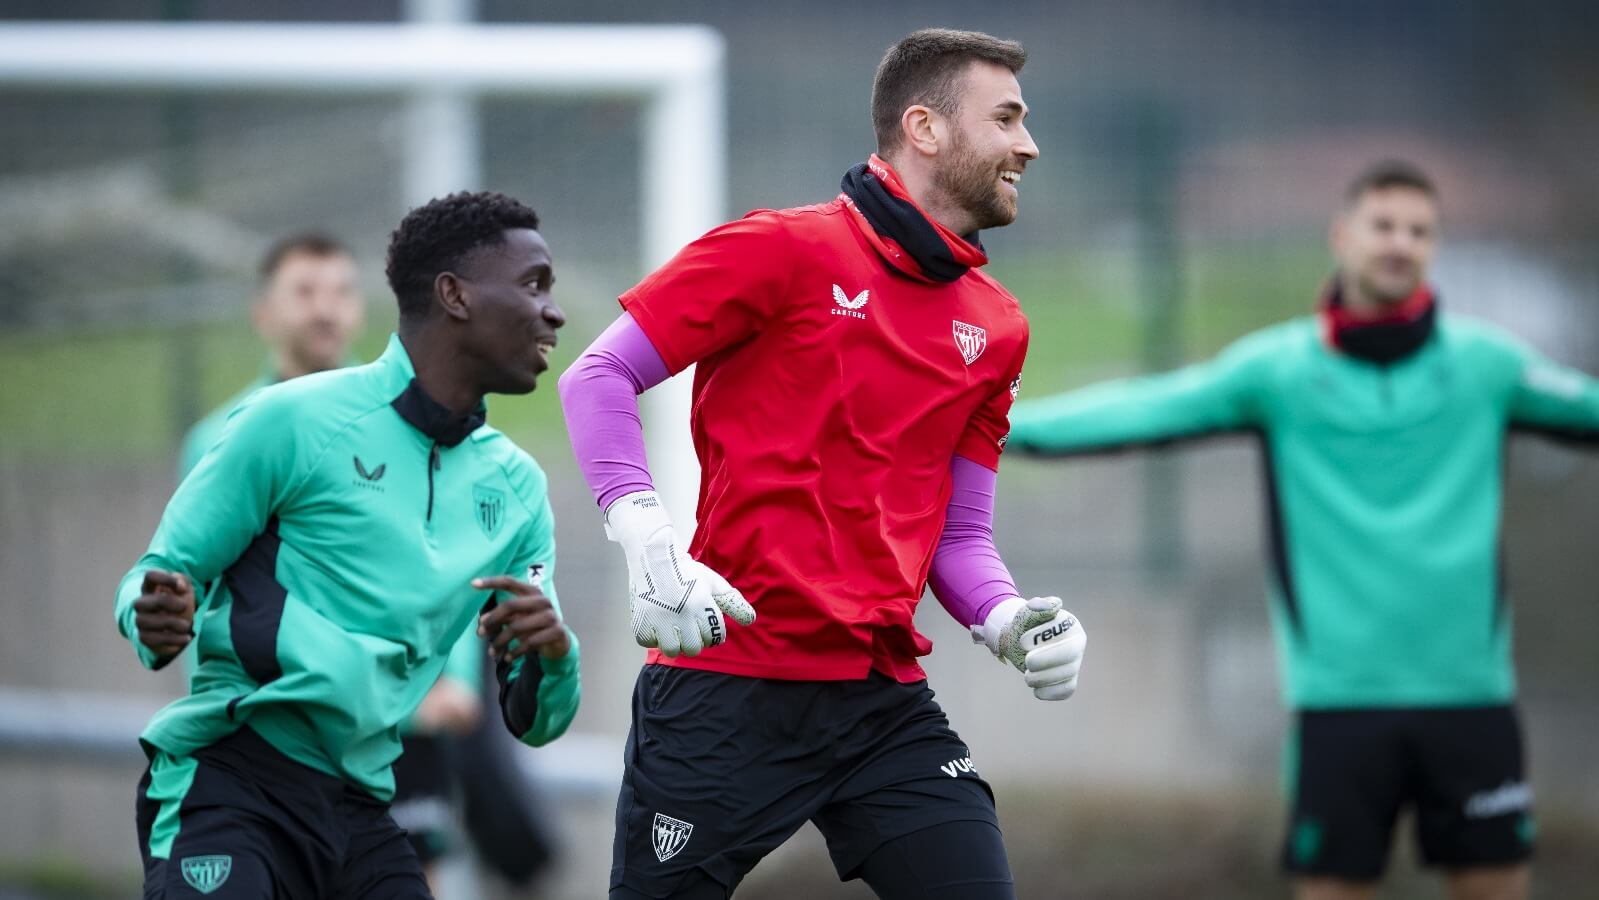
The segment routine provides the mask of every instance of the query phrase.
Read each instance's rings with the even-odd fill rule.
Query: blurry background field
[[[1271,2],[1256,0],[1046,3],[845,2],[477,2],[476,18],[495,22],[702,22],[727,38],[728,214],[825,200],[869,148],[868,83],[882,49],[909,29],[939,23],[1023,39],[1033,56],[1021,78],[1042,157],[1026,174],[1019,224],[984,236],[997,274],[1021,299],[1034,326],[1023,396],[1205,356],[1246,330],[1308,310],[1327,271],[1324,230],[1344,180],[1375,156],[1406,155],[1436,173],[1444,195],[1446,243],[1436,274],[1445,305],[1502,323],[1559,360],[1599,371],[1599,6],[1584,2]],[[370,305],[363,359],[379,349],[392,319],[380,254],[405,205],[396,177],[402,106],[386,99],[25,90],[0,90],[0,687],[103,692],[149,708],[182,688],[176,673],[143,673],[110,621],[112,585],[143,547],[172,486],[176,440],[192,421],[252,378],[262,359],[245,317],[254,263],[271,238],[309,225],[328,229],[357,247]],[[1273,867],[1282,815],[1276,774],[1283,722],[1264,609],[1258,460],[1251,444],[1220,442],[1177,453],[1050,465],[1010,459],[1001,480],[999,542],[1024,590],[1063,594],[1094,636],[1080,695],[1064,706],[1040,706],[928,602],[921,623],[938,644],[931,677],[983,774],[996,784],[1023,898],[1251,898],[1283,895]],[[1594,897],[1599,839],[1599,653],[1599,460],[1547,444],[1514,443],[1505,521],[1524,710],[1543,825],[1539,896]],[[636,112],[627,101],[496,101],[482,102],[482,185],[524,198],[543,215],[569,317],[557,369],[615,316],[614,296],[638,278],[640,166]],[[70,896],[130,896],[136,875],[131,803],[137,766],[112,770],[29,756],[0,756],[0,884]],[[548,469],[559,525],[562,595],[585,646],[585,706],[575,727],[617,758],[637,656],[621,624],[620,571],[573,465],[550,381],[533,396],[493,402],[490,416]],[[408,14],[400,1],[11,0],[0,15],[17,19],[392,21]],[[554,802],[569,854],[540,897],[600,897],[608,864],[610,796]],[[740,897],[864,897],[860,887],[838,887],[813,835],[760,867]],[[1434,896],[1434,885],[1405,878],[1384,896]]]

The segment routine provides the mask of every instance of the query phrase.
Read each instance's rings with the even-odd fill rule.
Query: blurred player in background
[[[1265,442],[1273,577],[1271,608],[1293,726],[1287,750],[1292,815],[1283,858],[1302,900],[1351,900],[1375,896],[1400,810],[1413,808],[1422,860],[1445,870],[1455,900],[1514,900],[1527,897],[1534,825],[1515,698],[1510,620],[1501,565],[1500,525],[1506,432],[1526,431],[1599,443],[1599,382],[1551,362],[1496,327],[1444,313],[1426,275],[1439,239],[1438,196],[1431,180],[1414,165],[1390,161],[1372,166],[1352,183],[1330,233],[1337,268],[1314,314],[1247,335],[1212,360],[1170,373],[1107,383],[1017,406],[1010,447],[1052,455],[1098,452],[1230,432],[1255,432]]]
[[[160,669],[194,639],[199,657],[189,694],[159,712],[140,738],[151,761],[138,793],[136,810],[147,896],[430,898],[416,855],[388,813],[398,726],[414,713],[444,669],[447,656],[474,621],[498,658],[501,714],[512,734],[537,747],[563,734],[577,708],[577,642],[561,621],[553,587],[553,524],[542,472],[531,458],[484,422],[484,394],[532,391],[565,318],[551,298],[552,262],[533,211],[503,194],[456,194],[409,212],[390,240],[387,275],[400,307],[399,332],[373,364],[313,375],[260,389],[241,404],[170,501],[149,549],[117,589],[116,620],[146,666]],[[209,586],[197,604],[195,585]]]
[[[454,828],[457,789],[450,757],[452,740],[471,734],[482,718],[482,674],[483,644],[473,627],[462,634],[451,651],[444,670],[411,717],[401,727],[401,754],[394,764],[395,791],[390,814],[405,833],[422,865],[430,886],[437,886],[436,862],[457,848],[458,839]],[[514,800],[518,792],[508,788],[507,800]]]
[[[561,379],[562,398],[576,455],[629,567],[633,634],[650,652],[637,682],[613,854],[611,898],[727,898],[750,869],[810,819],[822,831],[841,879],[863,878],[881,898],[986,900],[1015,897],[991,792],[934,698],[917,658],[932,650],[911,619],[929,581],[946,609],[997,657],[1017,667],[1040,699],[1062,700],[1074,691],[1085,638],[1058,598],[1021,599],[992,542],[993,488],[1029,334],[1016,299],[979,270],[987,261],[977,233],[1015,220],[1021,171],[1037,156],[1016,75],[1026,59],[1021,45],[979,33],[931,29],[913,33],[888,50],[877,71],[871,105],[879,152],[846,173],[837,199],[800,209],[758,211],[706,234],[620,299],[625,312]],[[696,362],[692,428],[701,471],[698,529],[685,549],[657,495],[646,463],[636,395]]]
[[[322,233],[304,232],[280,240],[270,248],[259,267],[259,287],[251,310],[254,329],[268,347],[268,356],[259,377],[194,425],[187,434],[181,448],[179,478],[188,474],[220,435],[227,417],[239,403],[265,385],[350,364],[350,346],[360,330],[365,315],[355,258],[343,243]]]

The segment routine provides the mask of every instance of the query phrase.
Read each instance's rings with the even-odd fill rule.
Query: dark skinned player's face
[[[503,233],[503,242],[474,251],[459,275],[470,307],[465,349],[478,360],[483,390],[490,393],[523,394],[534,390],[539,375],[549,368],[549,356],[557,344],[556,331],[565,324],[565,317],[550,293],[555,279],[549,247],[537,230],[511,228]]]

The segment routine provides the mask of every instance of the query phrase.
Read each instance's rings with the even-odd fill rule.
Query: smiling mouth
[[[1004,170],[1000,172],[1000,179],[1006,183],[1014,186],[1020,183],[1022,172],[1013,170]]]
[[[537,351],[541,359],[547,364],[552,353],[556,345],[554,341],[540,341],[536,343]]]

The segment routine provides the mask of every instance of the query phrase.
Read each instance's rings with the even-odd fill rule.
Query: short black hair
[[[971,62],[984,61],[1005,66],[1014,73],[1020,72],[1028,56],[1020,43],[995,37],[982,32],[935,28],[916,30],[889,48],[880,62],[875,74],[871,102],[872,119],[880,155],[897,150],[901,140],[900,121],[905,110],[912,105],[924,105],[946,116],[953,116],[959,111],[960,79]]]
[[[322,258],[336,256],[353,256],[349,247],[339,240],[325,233],[317,231],[305,231],[292,234],[274,242],[262,258],[258,268],[258,274],[262,284],[269,283],[287,258],[294,255],[305,255]]]
[[[1369,165],[1350,182],[1345,192],[1345,203],[1352,207],[1368,192],[1400,187],[1420,191],[1436,201],[1439,195],[1431,178],[1416,164],[1401,159],[1385,159]]]
[[[535,211],[514,198],[498,192],[458,192],[431,201],[408,212],[391,235],[386,258],[386,278],[397,299],[402,320],[418,320],[426,317],[431,309],[433,286],[439,274],[459,267],[464,257],[482,247],[503,244],[504,232],[515,229],[538,229],[539,220]]]

